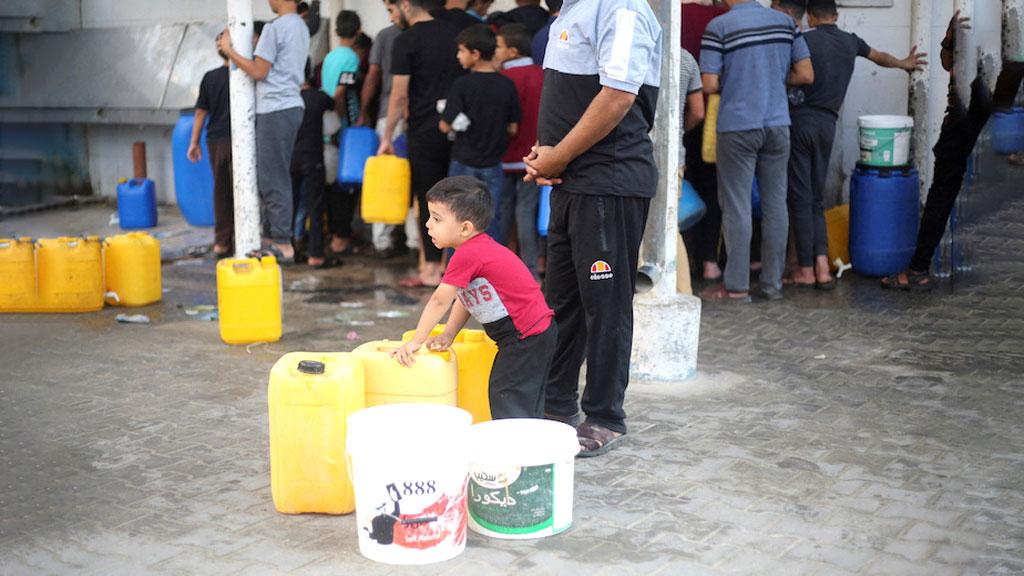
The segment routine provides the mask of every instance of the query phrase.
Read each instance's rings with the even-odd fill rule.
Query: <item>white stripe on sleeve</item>
[[[628,78],[637,12],[624,8],[619,8],[616,12],[615,36],[610,57],[605,69],[605,74],[612,79],[625,82]]]

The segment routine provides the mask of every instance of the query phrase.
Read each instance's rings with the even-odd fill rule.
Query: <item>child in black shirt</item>
[[[306,72],[307,78],[300,91],[304,106],[303,118],[298,131],[292,157],[291,171],[295,220],[295,243],[299,246],[308,218],[309,224],[308,253],[307,265],[316,268],[327,268],[331,263],[325,259],[324,248],[323,216],[325,209],[325,182],[323,117],[325,112],[334,108],[334,100],[322,91],[313,87],[307,61]]]
[[[455,80],[448,94],[445,109],[439,124],[440,130],[454,138],[449,176],[473,176],[486,184],[496,207],[501,205],[500,195],[504,180],[501,160],[510,138],[516,134],[521,115],[517,92],[512,80],[498,73],[492,61],[497,44],[495,34],[484,24],[468,27],[457,36],[459,64],[472,72]],[[486,232],[499,240],[495,223],[500,222],[501,215],[497,214]]]

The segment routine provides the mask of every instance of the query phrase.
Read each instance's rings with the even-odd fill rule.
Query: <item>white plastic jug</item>
[[[467,521],[466,494],[469,465],[469,429],[473,419],[470,413],[456,407],[434,404],[390,404],[359,410],[348,417],[347,453],[355,494],[359,552],[371,560],[391,564],[424,564],[444,561],[458,556],[465,549]]]

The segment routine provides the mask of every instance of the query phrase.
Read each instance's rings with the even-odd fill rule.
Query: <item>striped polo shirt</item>
[[[811,57],[805,40],[791,17],[781,12],[765,8],[754,0],[732,6],[730,12],[711,20],[702,38],[700,63],[701,73],[720,75],[721,102],[718,121],[718,132],[732,132],[786,126],[790,126],[786,81],[793,63]]]
[[[541,145],[556,145],[569,133],[604,86],[638,95],[634,104],[611,133],[569,164],[563,174],[559,191],[582,194],[639,197],[654,197],[658,177],[649,133],[653,125],[661,71],[661,26],[646,0],[566,0],[557,19],[552,21],[544,64],[544,77],[538,123],[538,139]]]

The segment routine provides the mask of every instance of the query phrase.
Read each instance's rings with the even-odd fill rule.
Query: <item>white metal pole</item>
[[[256,165],[255,105],[255,81],[232,64],[230,74],[231,117],[234,214],[235,233],[234,238],[236,257],[240,258],[260,248],[260,221]],[[252,58],[253,48],[253,14],[251,0],[227,0],[228,24],[234,49],[243,57]]]
[[[1003,0],[1003,59],[1009,61],[1024,62],[1024,0]]]
[[[930,69],[911,72],[910,81],[910,111],[914,121],[912,136],[915,166],[918,171],[921,185],[921,195],[923,199],[929,186],[932,162],[931,127],[929,104]],[[913,0],[911,6],[911,44],[916,46],[919,51],[934,54],[932,38],[932,0]],[[938,62],[937,54],[932,57],[933,62]]]
[[[956,45],[954,71],[956,75],[957,91],[965,107],[970,102],[971,84],[977,76],[978,46],[975,36],[978,23],[976,17],[974,0],[956,0],[955,8],[960,11],[960,16],[971,18],[971,31],[963,28],[958,28],[956,36]]]

